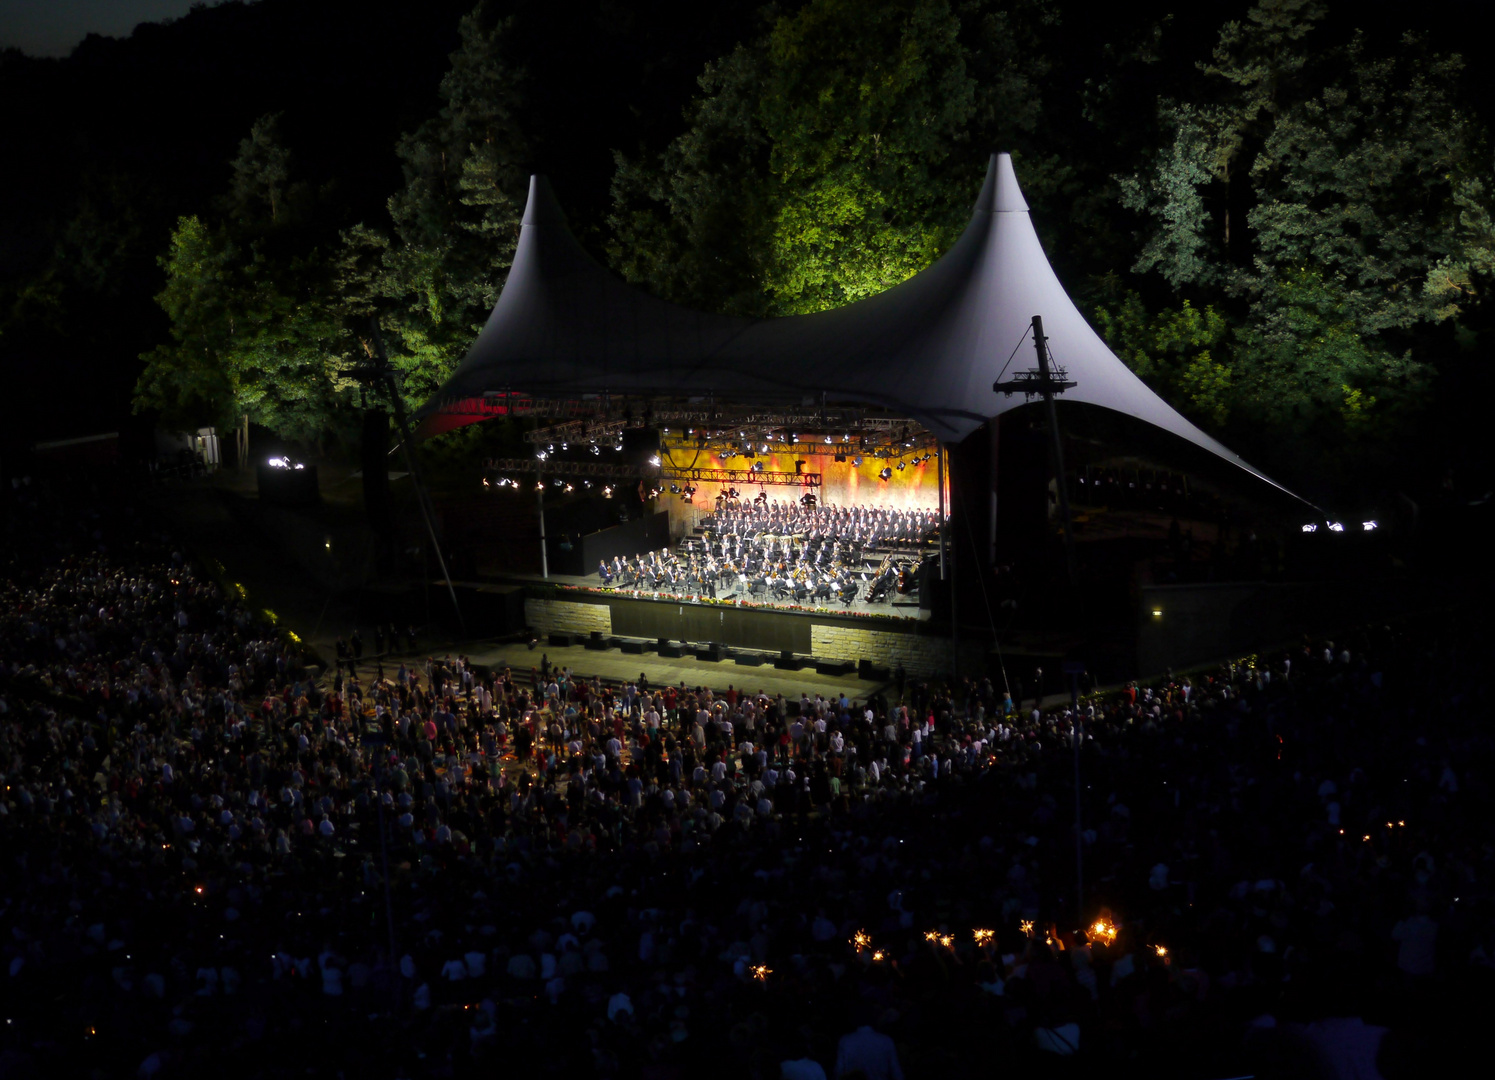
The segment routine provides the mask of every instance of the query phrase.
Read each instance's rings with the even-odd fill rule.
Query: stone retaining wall
[[[866,658],[878,667],[892,670],[901,665],[909,676],[927,677],[949,672],[953,660],[951,642],[946,637],[836,623],[810,622],[810,655],[816,659],[856,662]],[[524,601],[527,625],[542,636],[554,632],[586,635],[594,631],[610,636],[613,632],[612,612],[608,603],[590,603],[531,596]],[[985,646],[978,642],[967,642],[962,645],[962,660],[966,668],[979,667],[985,660]],[[730,634],[718,639],[735,648]]]
[[[817,624],[811,626],[812,655],[819,659],[843,661],[859,661],[865,657],[880,667],[895,668],[901,664],[909,675],[933,675],[951,670],[952,648],[949,638],[878,630],[845,625]],[[984,649],[970,645],[961,649],[966,661],[979,660]]]
[[[606,635],[612,633],[611,609],[606,603],[590,603],[541,598],[527,598],[525,604],[526,624],[542,636],[553,632],[583,634],[598,631]]]

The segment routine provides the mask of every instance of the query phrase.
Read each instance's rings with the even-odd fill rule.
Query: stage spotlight
[[[554,444],[552,443],[547,445],[547,452],[554,452],[555,448]]]
[[[827,434],[824,438],[825,444],[830,445],[833,441],[833,437]]]
[[[549,454],[545,451],[537,451],[536,457],[541,461],[545,461]]]
[[[859,467],[862,465],[863,461],[862,457],[859,455],[855,455],[852,460],[853,467]]]
[[[1343,524],[1339,522],[1328,522],[1328,528],[1330,532],[1342,533],[1344,530]]]
[[[904,470],[906,466],[904,461],[900,460],[896,468],[900,471]]]
[[[681,489],[677,484],[672,483],[669,488],[671,494],[680,494]]]
[[[1319,527],[1316,523],[1310,523],[1302,526],[1302,533],[1315,533]]]
[[[752,471],[757,472],[762,472],[764,468],[762,461],[755,461],[752,467]]]
[[[1368,532],[1376,530],[1379,526],[1377,521],[1373,520],[1368,520],[1361,523],[1363,531]]]
[[[648,463],[652,466],[658,467],[660,464],[660,457],[657,455],[653,455],[648,459]]]
[[[887,481],[891,478],[892,470],[885,466],[878,474],[880,480]]]

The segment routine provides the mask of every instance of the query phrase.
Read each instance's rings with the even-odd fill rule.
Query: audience
[[[10,501],[0,589],[0,936],[5,985],[0,1076],[32,1075],[469,1076],[514,1066],[548,1075],[619,1077],[971,1076],[1077,1067],[1190,1077],[1438,1075],[1473,1043],[1492,985],[1491,731],[1483,694],[1490,634],[1475,612],[1414,620],[1092,698],[1081,706],[1083,898],[1075,897],[1074,719],[1066,710],[1022,716],[997,678],[912,681],[898,699],[780,695],[634,682],[615,687],[560,669],[481,671],[459,659],[402,657],[389,678],[316,672],[295,643],[128,509],[93,515],[24,491]]]

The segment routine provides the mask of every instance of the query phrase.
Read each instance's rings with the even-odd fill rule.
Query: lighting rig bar
[[[809,488],[818,488],[822,486],[822,476],[817,473],[795,473],[730,469],[674,469],[661,473],[661,480],[675,481],[719,483],[733,485],[791,486]]]
[[[520,458],[490,458],[485,461],[485,472],[502,474],[530,474],[551,477],[578,477],[622,480],[627,479],[656,479],[660,474],[659,466],[587,461],[542,460],[535,457]]]
[[[855,457],[880,459],[919,458],[937,453],[937,444],[934,438],[922,434],[900,442],[882,437],[875,440],[856,437],[848,440],[832,437],[832,441],[798,439],[794,442],[780,441],[774,436],[740,437],[729,439],[717,438],[671,441],[670,452],[687,453],[699,448],[716,454],[724,460],[739,456],[750,460],[758,455],[775,454],[848,458]]]
[[[573,420],[523,433],[525,441],[532,444],[581,443],[617,441],[626,429],[643,427],[642,421],[632,421],[621,419],[594,418]]]

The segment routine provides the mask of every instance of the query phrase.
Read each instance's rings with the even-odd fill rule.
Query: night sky
[[[0,48],[14,47],[34,56],[64,57],[89,33],[118,37],[128,36],[135,26],[142,22],[154,22],[185,15],[195,0],[0,0]]]

